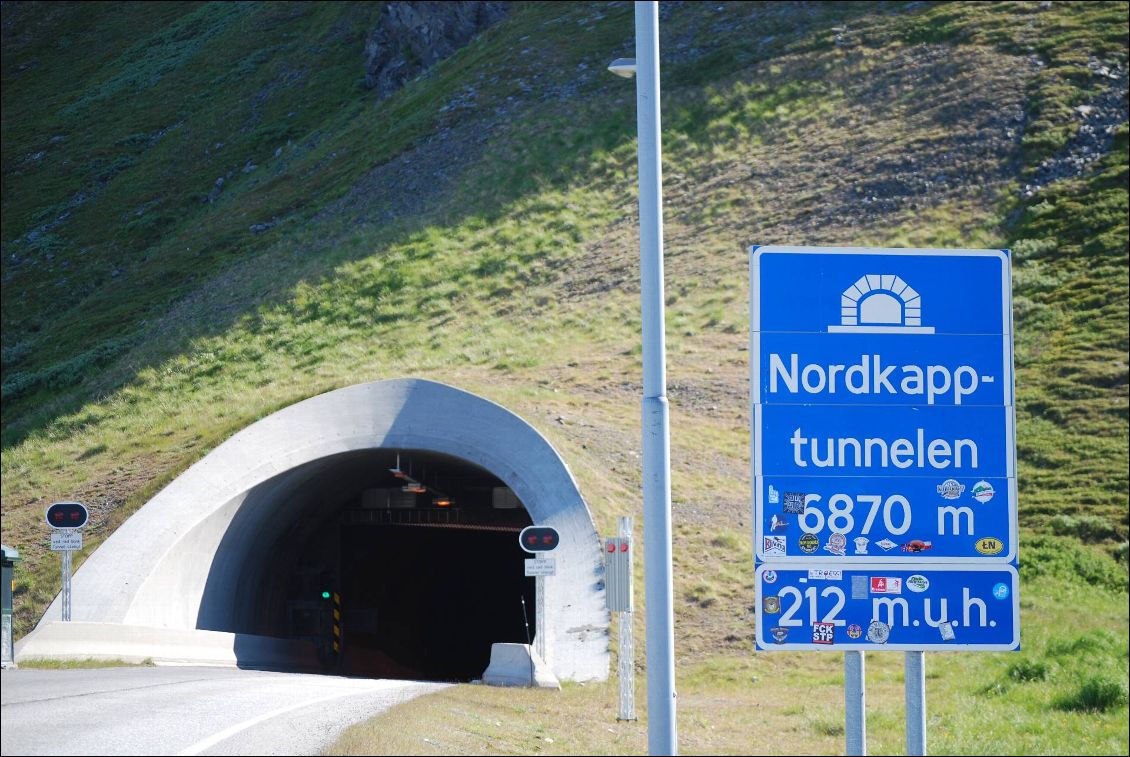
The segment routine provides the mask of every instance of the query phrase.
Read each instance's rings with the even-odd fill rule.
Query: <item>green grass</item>
[[[42,506],[65,497],[94,506],[85,555],[176,475],[242,427],[293,402],[348,384],[408,375],[444,381],[495,400],[530,420],[568,460],[602,532],[639,507],[638,331],[633,88],[603,72],[608,58],[630,54],[631,5],[524,3],[461,51],[380,104],[360,86],[362,49],[380,4],[6,4],[3,16],[22,32],[4,41],[2,126],[3,537],[25,556],[16,573],[16,636],[27,633],[58,589],[58,559],[46,549]],[[753,654],[749,516],[746,248],[753,243],[1008,247],[1013,250],[1024,651],[1017,655],[946,655],[930,667],[931,749],[978,754],[989,743],[1021,753],[1126,753],[1127,417],[1127,125],[1121,124],[1112,151],[1082,174],[1022,199],[1021,188],[1075,133],[1076,110],[1105,86],[1088,64],[1126,65],[1127,3],[681,4],[663,21],[665,218],[680,710],[685,752],[747,752],[751,742],[833,752],[842,748],[839,657]],[[643,723],[615,723],[615,684],[573,685],[518,706],[510,693],[462,686],[405,708],[411,719],[355,742],[354,751],[642,752]],[[873,213],[854,199],[886,165],[951,153],[963,158],[967,177],[918,206]],[[901,666],[894,655],[871,662],[874,753],[901,751]],[[971,153],[985,109],[1019,107],[1021,135],[997,152]],[[448,181],[417,181],[417,165],[446,166],[447,139],[463,151]],[[391,182],[357,198],[371,171]],[[444,725],[438,747],[416,737]]]
[[[1024,583],[1022,594],[1022,653],[930,653],[926,657],[928,738],[931,751],[946,754],[1118,754],[1126,751],[1127,594],[1093,587],[1066,569]],[[617,682],[566,686],[560,693],[462,686],[422,698],[348,730],[329,754],[388,753],[425,754],[440,750],[450,754],[533,752],[554,754],[621,753],[646,749],[646,681],[642,674],[636,680],[637,722],[617,722]],[[844,731],[842,655],[767,652],[717,655],[676,665],[678,734],[680,753],[744,753],[752,742],[767,754],[791,754],[802,741],[812,753],[839,753],[843,748]],[[867,655],[868,753],[904,754],[903,654],[876,652]]]
[[[120,667],[153,667],[152,659],[147,659],[141,662],[129,662],[119,659],[87,658],[80,659],[32,658],[19,660],[19,667],[24,668],[61,670],[66,669],[90,669]]]

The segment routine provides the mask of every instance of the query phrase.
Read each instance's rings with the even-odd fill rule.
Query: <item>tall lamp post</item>
[[[635,28],[636,60],[618,59],[609,66],[610,71],[624,77],[636,76],[640,215],[641,295],[643,377],[642,424],[646,646],[649,754],[656,755],[677,755],[675,695],[670,470],[668,402],[666,396],[662,219],[659,61],[658,46],[658,2],[635,2]]]

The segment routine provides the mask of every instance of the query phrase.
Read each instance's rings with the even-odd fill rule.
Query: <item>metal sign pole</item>
[[[621,610],[617,613],[619,622],[619,649],[618,670],[620,685],[620,701],[619,720],[638,720],[635,709],[634,643],[633,632],[633,612]],[[629,543],[632,529],[632,521],[630,517],[619,517],[619,536],[623,543]],[[630,584],[632,580],[631,555],[629,550],[627,574],[628,594],[631,598]]]
[[[71,619],[71,558],[72,554],[71,550],[64,550],[61,553],[62,591],[62,620],[68,623]]]
[[[620,704],[618,720],[629,721],[638,720],[635,709],[634,647],[633,630],[633,614],[625,612],[619,612],[619,649],[618,672],[620,683]]]
[[[905,676],[906,736],[906,755],[926,756],[926,720],[924,651],[910,651],[905,653]]]
[[[866,756],[865,668],[864,651],[846,651],[844,655],[845,687],[845,722],[846,754],[850,756]]]
[[[534,640],[536,653],[544,663],[548,664],[547,647],[548,628],[546,618],[546,601],[545,597],[546,583],[546,576],[538,575],[535,579],[535,633]],[[545,559],[545,553],[538,553],[535,558],[539,560]]]
[[[530,635],[527,611],[524,595],[521,595],[521,599],[523,618],[527,639],[527,645],[530,652],[529,662],[530,674],[530,685],[533,686],[535,679],[535,672],[533,658],[533,644]]]
[[[645,545],[646,645],[648,689],[648,748],[651,755],[676,755],[678,751],[676,713],[673,576],[669,432],[669,417],[666,387],[663,274],[662,193],[659,59],[658,2],[635,2],[638,156],[640,199],[641,301],[643,383],[642,420],[642,460]]]

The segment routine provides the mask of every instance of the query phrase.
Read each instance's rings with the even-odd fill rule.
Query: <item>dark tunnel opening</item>
[[[522,601],[528,609],[530,633],[534,634],[534,581],[523,576],[521,551],[515,534],[500,531],[418,527],[366,526],[342,531],[342,606],[345,625],[343,671],[381,677],[468,681],[480,677],[488,665],[492,642],[526,642]]]
[[[255,532],[257,547],[248,548],[246,536],[225,556],[226,534],[212,569],[200,613],[199,628],[300,640],[314,647],[323,670],[337,674],[425,680],[467,681],[479,678],[488,666],[492,642],[524,642],[535,634],[535,580],[524,576],[523,562],[528,556],[517,543],[520,530],[533,522],[516,495],[492,473],[465,460],[428,451],[377,449],[342,453],[289,470],[248,493],[227,534]],[[235,576],[237,589],[217,590]]]

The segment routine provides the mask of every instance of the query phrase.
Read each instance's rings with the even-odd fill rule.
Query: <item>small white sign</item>
[[[555,559],[542,557],[538,559],[529,559],[524,561],[526,577],[534,577],[555,576]]]
[[[50,549],[53,551],[76,551],[82,549],[82,532],[76,529],[58,529],[51,532],[51,545]]]
[[[821,580],[840,581],[843,577],[843,573],[842,569],[808,569],[808,578],[812,580]]]

